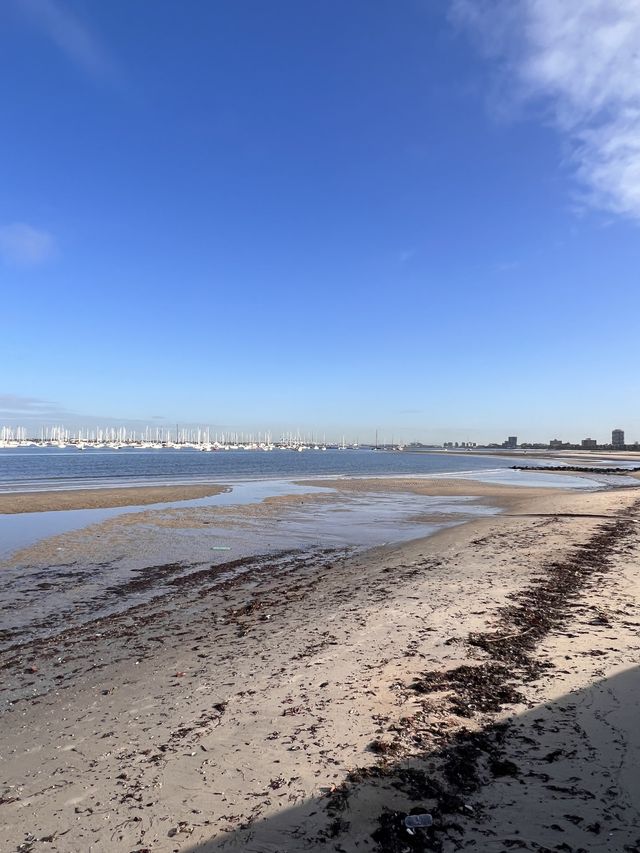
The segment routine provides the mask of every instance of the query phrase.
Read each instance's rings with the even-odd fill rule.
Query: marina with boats
[[[177,424],[175,429],[146,427],[138,431],[124,427],[115,427],[70,430],[62,426],[42,427],[38,437],[29,434],[25,427],[0,426],[0,449],[37,447],[74,448],[79,450],[103,449],[118,450],[126,449],[149,450],[171,449],[175,450],[188,449],[207,452],[236,450],[267,451],[280,450],[299,451],[313,450],[317,451],[357,449],[361,446],[357,441],[347,443],[343,435],[341,442],[327,442],[325,437],[320,441],[313,435],[302,435],[299,431],[284,433],[276,440],[269,431],[250,434],[239,432],[227,432],[213,433],[209,427],[181,428]]]

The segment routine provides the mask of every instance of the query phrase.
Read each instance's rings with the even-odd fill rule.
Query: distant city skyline
[[[635,307],[640,256],[640,5],[621,0],[558,3],[554,0],[454,0],[442,3],[299,2],[295,0],[154,3],[8,0],[0,5],[0,71],[7,84],[1,97],[5,131],[0,139],[0,422],[212,424],[222,429],[323,431],[372,439],[375,429],[403,440],[488,442],[515,433],[524,441],[590,434],[601,443],[619,423],[632,441],[640,436]]]

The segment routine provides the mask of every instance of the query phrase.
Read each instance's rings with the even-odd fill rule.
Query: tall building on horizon
[[[612,445],[614,449],[624,449],[625,447],[624,431],[620,429],[613,429],[612,432]]]

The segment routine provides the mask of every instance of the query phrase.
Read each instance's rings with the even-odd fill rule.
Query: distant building
[[[593,449],[597,448],[597,441],[591,438],[584,438],[581,443],[582,448],[589,449]]]
[[[556,439],[551,440],[549,443],[549,447],[553,449],[558,449],[563,447],[563,443],[562,440],[556,438]]]
[[[620,429],[614,429],[612,432],[612,443],[613,449],[624,449],[625,447],[624,431]]]
[[[509,436],[505,442],[503,442],[502,447],[509,449],[513,449],[517,448],[517,436]]]

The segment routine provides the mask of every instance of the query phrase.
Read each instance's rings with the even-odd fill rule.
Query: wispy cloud
[[[35,417],[56,416],[65,412],[57,403],[38,398],[7,393],[0,393],[0,417],[7,418],[12,418],[22,416]]]
[[[83,70],[96,78],[105,79],[114,79],[117,75],[116,63],[88,24],[71,11],[69,4],[58,0],[19,0],[18,7],[20,13],[36,28],[55,44],[69,59]]]
[[[56,251],[56,242],[52,234],[45,230],[39,229],[24,223],[12,223],[0,227],[0,256],[5,263],[17,266],[36,266],[46,262],[54,256]]]
[[[142,421],[127,418],[101,417],[81,414],[70,409],[58,402],[36,397],[6,392],[0,394],[0,426],[5,425],[32,427],[39,427],[43,425],[64,425],[69,428],[92,426],[98,423],[102,426],[140,426]]]
[[[583,190],[583,200],[594,207],[640,220],[640,2],[635,0],[462,0],[452,0],[453,19],[480,37],[484,48],[500,60],[514,100],[543,108],[543,116],[563,134],[570,147],[570,158]]]
[[[63,426],[71,430],[100,427],[125,427],[129,429],[142,430],[148,426],[175,426],[176,418],[169,419],[159,415],[151,415],[147,417],[121,417],[110,415],[87,414],[69,409],[61,403],[36,397],[0,391],[0,426],[24,427],[35,436],[42,426]],[[238,425],[214,423],[204,420],[200,422],[180,419],[180,428],[195,428],[207,426],[215,430],[242,429]]]

